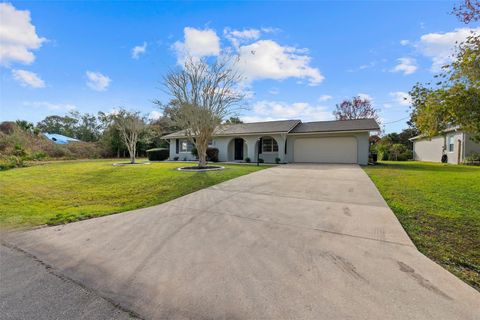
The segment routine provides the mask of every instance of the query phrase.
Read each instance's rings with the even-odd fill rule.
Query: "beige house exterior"
[[[379,127],[375,120],[371,119],[354,120],[310,122],[303,123],[299,120],[291,120],[223,125],[215,130],[211,146],[219,149],[219,161],[235,161],[242,162],[248,159],[253,163],[262,158],[265,163],[275,163],[278,157],[280,163],[355,163],[363,165],[368,164],[369,142],[370,131],[378,131]],[[195,158],[191,153],[194,144],[188,140],[184,131],[180,131],[162,137],[170,142],[170,160],[194,160]]]
[[[445,130],[443,134],[436,136],[431,139],[426,138],[422,136],[418,136],[410,139],[413,143],[413,148],[414,160],[434,162],[440,162],[443,154],[447,155],[448,163],[455,164],[459,164],[464,162],[465,157],[470,155],[471,153],[476,152],[480,153],[480,143],[473,141],[470,135],[459,128],[450,128],[452,129]]]

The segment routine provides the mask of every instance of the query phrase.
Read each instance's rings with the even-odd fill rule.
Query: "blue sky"
[[[343,99],[359,94],[369,96],[379,110],[387,132],[398,131],[406,127],[405,120],[390,123],[408,117],[408,100],[402,99],[415,83],[430,81],[439,65],[448,62],[454,42],[462,40],[474,25],[465,26],[450,14],[453,2],[167,2],[5,2],[1,3],[0,61],[1,79],[0,120],[24,119],[36,122],[51,114],[64,114],[73,109],[82,112],[110,111],[119,107],[138,110],[153,117],[158,116],[159,110],[151,101],[157,98],[167,103],[168,97],[162,90],[162,76],[169,70],[176,67],[184,54],[202,57],[213,57],[228,50],[240,55],[240,68],[246,79],[243,88],[247,94],[246,106],[241,115],[246,121],[297,118],[307,121],[331,119],[334,106]]]

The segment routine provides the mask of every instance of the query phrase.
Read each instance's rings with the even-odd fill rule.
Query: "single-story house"
[[[60,134],[52,133],[43,133],[44,136],[48,139],[52,141],[57,144],[67,144],[70,142],[76,142],[80,141],[80,140],[66,136]]]
[[[215,130],[210,145],[219,149],[219,161],[245,161],[248,157],[253,163],[259,158],[268,163],[274,163],[277,157],[281,163],[303,162],[308,163],[355,163],[364,165],[368,163],[370,131],[379,131],[379,126],[374,119],[360,119],[354,120],[307,122],[303,123],[299,120],[290,120],[235,124],[221,125]],[[170,142],[170,159],[189,160],[196,159],[191,153],[193,145],[186,137],[185,131],[183,130],[162,137]]]
[[[443,131],[443,134],[434,137],[430,139],[421,135],[410,139],[413,143],[413,150],[414,160],[436,162],[441,162],[442,155],[445,153],[448,159],[448,163],[455,164],[463,163],[465,157],[474,152],[480,152],[480,143],[473,141],[470,137],[472,136],[457,127],[453,127]]]

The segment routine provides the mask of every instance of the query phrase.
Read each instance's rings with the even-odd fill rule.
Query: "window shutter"
[[[263,142],[262,138],[260,138],[259,143],[259,147],[258,154],[262,154],[262,140]]]
[[[179,139],[175,139],[176,143],[176,154],[180,153],[179,152]]]
[[[287,139],[285,139],[285,144],[284,153],[287,154]]]

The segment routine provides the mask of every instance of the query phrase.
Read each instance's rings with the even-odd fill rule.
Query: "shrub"
[[[398,160],[399,156],[405,153],[407,150],[405,146],[401,144],[393,144],[389,149],[389,160]]]
[[[47,156],[47,154],[45,152],[41,151],[36,151],[38,152],[34,152],[31,157],[34,160],[42,160],[46,158]]]
[[[20,157],[25,157],[27,154],[26,150],[24,148],[21,144],[17,143],[16,143],[14,147],[14,155]]]
[[[264,159],[260,158],[258,160],[259,163],[264,163]]]
[[[218,162],[219,160],[218,158],[219,152],[218,148],[210,147],[208,147],[206,152],[207,156],[207,160],[210,161],[214,162]]]
[[[176,155],[173,159],[174,161],[178,161],[179,159],[178,155],[177,157]]]
[[[5,134],[10,134],[14,132],[18,127],[16,123],[14,122],[9,121],[5,121],[5,122],[0,123],[0,132],[4,133]]]
[[[467,164],[471,164],[480,161],[480,153],[476,152],[473,152],[466,156],[464,162]]]
[[[23,159],[21,157],[15,156],[0,156],[0,170],[6,170],[18,167],[23,167],[24,165]]]
[[[245,160],[245,162],[250,163],[251,161],[252,160],[248,157],[246,157]]]
[[[281,159],[278,157],[275,158],[275,163],[278,164],[280,163]]]
[[[192,156],[195,156],[193,157],[198,158],[198,150],[194,147],[191,151]]]
[[[66,149],[65,157],[74,158],[94,158],[92,159],[101,158],[102,150],[99,143],[87,142],[70,142],[67,144],[61,146]]]
[[[207,162],[208,161],[215,162],[219,162],[218,157],[219,152],[218,148],[210,147],[208,147],[206,151]],[[198,152],[196,148],[193,148],[191,152],[192,155],[198,159]]]
[[[146,151],[147,152],[147,156],[150,161],[162,161],[168,159],[169,155],[169,149],[165,148],[154,148]]]

